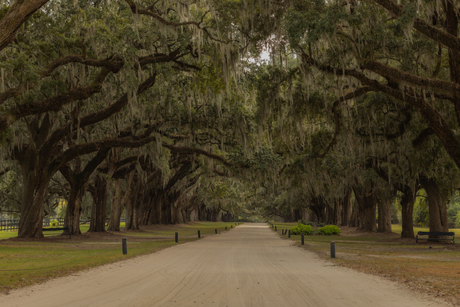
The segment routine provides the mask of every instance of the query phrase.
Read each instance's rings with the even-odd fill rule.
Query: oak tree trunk
[[[123,211],[122,200],[121,179],[117,179],[115,182],[115,188],[113,193],[111,210],[110,215],[110,217],[108,229],[110,231],[120,231],[120,225],[121,215]]]
[[[71,185],[71,189],[69,194],[64,223],[64,227],[68,227],[73,235],[77,235],[81,234],[80,227],[80,218],[84,200],[86,193],[86,184],[83,185],[79,184],[74,184],[76,185]],[[64,234],[68,234],[65,231]]]
[[[156,224],[160,224],[161,222],[161,196],[158,194],[162,194],[158,192],[154,194],[154,195],[152,198],[152,211],[149,217],[149,224],[151,225]]]
[[[355,198],[358,204],[358,230],[369,231],[373,232],[376,231],[376,195],[371,191],[367,191],[362,188],[354,188]]]
[[[89,232],[105,232],[106,212],[106,207],[108,192],[107,186],[107,182],[105,178],[98,174],[95,179],[95,189],[91,190],[90,191],[93,198],[93,203],[91,219],[90,225]]]
[[[448,231],[447,205],[446,200],[439,187],[435,180],[431,178],[421,178],[421,184],[427,193],[427,197],[429,209],[429,226],[431,232],[444,232]]]
[[[344,197],[342,202],[341,221],[340,225],[343,226],[348,226],[350,213],[351,201],[352,189],[349,189]]]
[[[48,184],[50,179],[46,178],[43,174],[34,174],[34,172],[30,172],[25,176],[23,177],[24,189],[24,194],[21,207],[21,213],[19,223],[18,237],[23,238],[42,238],[43,236],[42,229],[43,221],[43,205]]]
[[[400,200],[402,211],[401,210],[402,220],[402,229],[401,238],[415,238],[413,228],[413,213],[414,199],[414,195],[411,188],[407,186],[405,186],[402,192],[404,193]]]
[[[390,233],[392,232],[391,223],[391,203],[387,201],[383,200],[382,201],[378,203],[378,227],[377,231],[380,232],[385,232]]]
[[[356,200],[356,195],[355,197],[355,201],[352,205],[352,210],[351,215],[349,221],[349,227],[358,227],[358,204]]]

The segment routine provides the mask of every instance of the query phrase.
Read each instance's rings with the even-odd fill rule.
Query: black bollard
[[[277,226],[275,226],[275,231],[277,231]]]
[[[215,229],[215,234],[217,234],[217,229]]]
[[[178,243],[178,232],[175,232],[175,242]]]
[[[304,234],[302,231],[301,236],[301,245],[304,245]]]
[[[231,228],[233,228],[233,225],[231,225]]]
[[[288,230],[288,238],[292,237],[291,236],[291,232],[292,231]]]
[[[331,242],[330,249],[331,258],[335,258],[335,242]]]
[[[225,230],[227,230],[227,226],[226,225]]]
[[[200,230],[198,230],[198,238],[201,238]]]
[[[127,238],[122,238],[122,249],[123,255],[126,255],[127,253]]]

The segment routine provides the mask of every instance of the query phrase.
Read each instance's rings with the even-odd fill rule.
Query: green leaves
[[[291,234],[295,235],[299,235],[302,233],[304,233],[306,235],[310,235],[313,233],[313,229],[311,225],[306,225],[300,224],[296,226],[291,228]]]
[[[323,235],[333,235],[340,234],[341,231],[340,230],[336,225],[326,225],[326,226],[318,228],[318,234]]]

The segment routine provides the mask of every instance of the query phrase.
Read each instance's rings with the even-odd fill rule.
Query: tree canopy
[[[52,210],[56,199],[66,199],[66,225],[78,234],[81,213],[91,194],[91,231],[105,231],[105,219],[110,217],[109,230],[118,231],[120,216],[125,215],[127,229],[135,229],[144,224],[185,222],[194,219],[233,219],[253,211],[268,218],[275,216],[288,220],[308,219],[323,223],[354,226],[364,230],[391,231],[393,203],[401,205],[402,237],[413,237],[413,208],[418,190],[423,189],[427,192],[430,229],[448,230],[447,204],[459,187],[460,147],[458,128],[460,121],[460,40],[458,36],[458,2],[453,0],[412,1],[375,0],[367,1],[276,0],[124,1],[11,1],[3,2],[0,12],[0,149],[3,171],[1,191],[5,201],[1,211],[20,214],[20,237],[41,237],[42,218]],[[270,54],[267,60],[258,59],[264,53]]]

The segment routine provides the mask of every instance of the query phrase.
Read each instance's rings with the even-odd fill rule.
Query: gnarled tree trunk
[[[391,203],[385,200],[381,200],[378,204],[378,227],[377,231],[380,232],[385,232],[390,233],[392,232],[391,223]]]
[[[23,238],[39,238],[43,237],[42,229],[43,221],[43,205],[50,178],[44,174],[43,170],[35,169],[32,158],[21,163],[21,166],[23,175],[24,193],[21,208],[21,213],[19,223],[18,237]]]
[[[89,189],[91,194],[93,198],[93,203],[91,219],[89,232],[105,232],[106,212],[106,207],[108,192],[106,179],[99,174],[98,174],[95,179],[94,187]]]
[[[122,198],[121,179],[117,179],[115,182],[115,188],[113,194],[112,200],[112,204],[108,229],[110,231],[120,231],[120,225],[121,215],[123,211]]]
[[[137,212],[137,208],[139,199],[139,189],[140,189],[138,176],[134,171],[130,176],[129,182],[130,182],[129,188],[126,192],[128,196],[127,197],[126,211],[125,226],[125,230],[135,230],[140,229],[137,220],[138,215]]]
[[[405,186],[402,190],[403,194],[400,201],[402,210],[401,215],[402,213],[402,229],[401,238],[414,238],[413,223],[413,208],[415,199],[412,190],[409,186]]]
[[[71,185],[71,188],[68,199],[64,223],[64,227],[68,227],[73,235],[77,235],[81,234],[80,227],[80,220],[81,212],[83,207],[83,203],[86,193],[86,184],[82,185],[77,184],[75,185]],[[63,233],[67,234],[66,232]]]
[[[348,190],[342,201],[341,221],[340,225],[343,226],[348,226],[349,222],[350,211],[351,207],[351,201],[352,189],[348,189]]]
[[[359,224],[358,226],[358,230],[368,231],[372,231],[372,232],[376,231],[376,205],[377,201],[376,196],[371,190],[364,190],[362,187],[358,188],[354,187],[355,198],[357,202],[358,206],[358,220]]]
[[[429,221],[430,231],[435,232],[444,232],[448,231],[447,205],[446,200],[439,187],[435,180],[431,178],[421,178],[421,184],[427,193],[428,204],[429,208]]]

